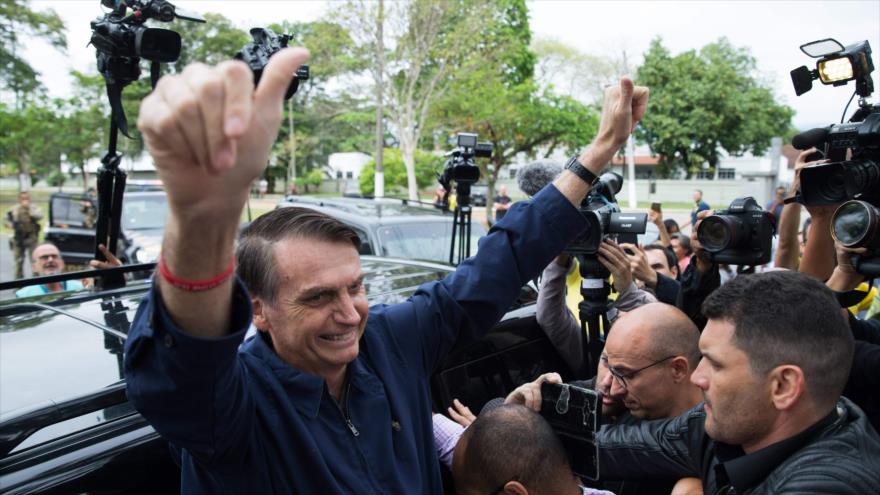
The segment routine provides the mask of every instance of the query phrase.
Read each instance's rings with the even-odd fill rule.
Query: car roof
[[[313,209],[330,215],[352,224],[369,225],[373,226],[414,222],[451,222],[451,217],[432,206],[413,206],[407,200],[384,198],[355,198],[343,197],[321,198],[302,196],[289,196],[278,203],[278,207],[299,206]]]

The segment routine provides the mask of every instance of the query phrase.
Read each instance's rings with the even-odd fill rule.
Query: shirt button
[[[165,334],[163,341],[166,348],[172,348],[175,344],[174,338],[169,334]]]

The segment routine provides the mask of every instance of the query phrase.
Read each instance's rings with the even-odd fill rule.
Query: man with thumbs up
[[[256,89],[247,66],[230,60],[215,67],[196,65],[162,79],[153,93],[144,100],[138,124],[168,193],[170,210],[154,287],[141,304],[126,344],[125,367],[129,397],[146,419],[181,453],[182,489],[188,492],[261,493],[439,493],[443,489],[433,447],[429,379],[436,365],[459,339],[478,339],[501,318],[521,289],[587,225],[576,209],[590,185],[645,112],[648,91],[625,79],[607,94],[602,124],[594,144],[573,161],[577,164],[530,202],[516,205],[482,242],[480,252],[443,280],[426,284],[405,303],[368,308],[357,249],[357,235],[345,225],[325,215],[296,208],[276,209],[253,222],[234,246],[238,222],[251,182],[262,172],[281,123],[284,93],[297,67],[309,57],[306,49],[289,48],[277,52],[270,60]],[[257,336],[241,344],[251,322],[259,329]]]

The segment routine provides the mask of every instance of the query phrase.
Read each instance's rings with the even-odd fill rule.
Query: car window
[[[381,226],[377,231],[383,256],[434,261],[439,262],[448,262],[450,253],[452,225],[451,221],[447,222],[437,222],[411,223]],[[470,255],[476,254],[478,239],[487,233],[481,224],[474,222],[471,228],[471,242]]]
[[[159,229],[164,228],[168,208],[167,201],[167,197],[163,195],[154,195],[152,196],[130,196],[125,198],[123,205],[123,209],[122,222],[125,229],[137,230],[142,229]]]
[[[85,196],[68,196],[56,195],[51,197],[50,207],[52,215],[52,223],[55,225],[64,225],[70,227],[85,227],[86,219],[89,214],[94,215],[95,202],[91,199]]]

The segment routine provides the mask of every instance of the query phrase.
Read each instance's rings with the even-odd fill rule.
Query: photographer
[[[167,191],[170,210],[154,288],[142,302],[126,343],[125,368],[129,399],[151,425],[181,453],[182,491],[256,493],[437,493],[442,491],[437,456],[432,444],[430,377],[437,364],[457,342],[479,338],[500,319],[526,282],[536,276],[587,224],[576,208],[587,193],[592,180],[625,141],[647,107],[647,91],[626,79],[607,93],[597,138],[576,160],[575,172],[567,171],[530,201],[516,204],[481,242],[480,250],[445,279],[428,283],[402,304],[368,307],[357,248],[358,235],[343,223],[311,210],[292,207],[274,210],[255,220],[243,233],[235,250],[235,237],[250,183],[263,171],[281,122],[283,97],[294,71],[309,55],[304,49],[283,49],[270,59],[255,90],[251,73],[239,62],[225,62],[214,68],[196,64],[163,79],[142,104],[138,125]],[[251,322],[259,330],[256,337],[241,343]]]
[[[674,255],[670,248],[657,244],[653,244],[643,247],[636,246],[631,244],[622,244],[621,247],[627,250],[633,275],[638,280],[642,282],[648,290],[652,291],[658,301],[681,308],[683,305],[681,285],[679,281],[679,269]]]
[[[536,316],[537,322],[571,370],[581,370],[584,366],[583,346],[581,342],[581,324],[578,319],[566,306],[566,276],[573,266],[573,258],[567,254],[562,254],[546,267],[542,274],[539,293],[536,305]],[[637,288],[633,282],[629,260],[623,250],[614,241],[606,240],[601,243],[597,256],[599,260],[612,275],[614,287],[618,294],[614,306],[619,311],[630,311],[645,304],[658,301],[653,295]]]
[[[862,320],[845,310],[855,340],[855,351],[851,370],[844,394],[864,410],[875,429],[880,431],[880,394],[876,391],[880,390],[880,320]],[[864,254],[864,248],[856,249],[849,249],[836,244],[837,265],[826,284],[837,295],[839,300],[846,300],[852,291],[862,283],[864,276],[856,271],[851,260],[853,255]],[[854,298],[858,299],[857,293]]]
[[[19,279],[24,277],[24,265],[30,257],[30,253],[35,249],[38,241],[40,230],[39,220],[43,218],[42,210],[37,206],[31,203],[28,191],[21,191],[19,195],[19,203],[6,212],[4,222],[8,228],[12,228],[15,232],[9,242],[10,249],[13,253],[15,268],[15,278]]]

